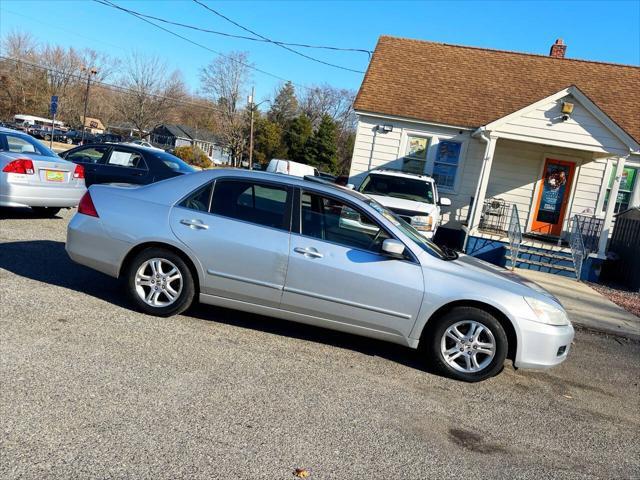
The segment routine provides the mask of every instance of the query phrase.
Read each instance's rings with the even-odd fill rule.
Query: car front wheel
[[[452,378],[469,382],[482,381],[495,375],[502,370],[508,351],[508,340],[504,329],[500,323],[493,315],[486,311],[475,307],[456,307],[438,319],[428,339],[428,354],[430,358],[430,364],[443,374]]]
[[[181,257],[173,252],[162,248],[148,248],[141,252],[130,262],[126,278],[128,295],[139,310],[145,313],[157,316],[166,317],[179,314],[189,308],[195,296],[195,288],[193,278],[189,268]]]

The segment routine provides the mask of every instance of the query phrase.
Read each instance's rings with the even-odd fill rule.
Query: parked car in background
[[[131,302],[144,313],[166,317],[185,311],[196,299],[209,304],[223,306],[381,339],[420,349],[431,365],[453,378],[468,381],[480,381],[500,372],[508,355],[518,368],[547,368],[565,361],[575,333],[562,306],[546,291],[507,271],[468,256],[442,250],[390,211],[365,195],[317,179],[218,168],[137,188],[100,185],[90,187],[68,227],[66,249],[72,260],[122,280]]]
[[[319,176],[319,172],[315,167],[290,160],[276,159],[272,159],[268,165],[266,171],[272,173],[278,173],[300,177],[303,177],[308,175],[315,176]]]
[[[187,173],[195,172],[195,169],[178,158],[161,150],[149,148],[131,144],[90,144],[74,148],[62,153],[62,157],[84,167],[87,186],[98,183],[117,183],[148,184]]]
[[[101,134],[96,135],[96,142],[101,143],[105,143],[110,142],[115,143],[122,142],[124,138],[120,135],[114,133],[106,132]]]
[[[84,170],[82,166],[63,160],[41,143],[24,133],[0,127],[0,207],[31,207],[38,215],[55,216],[60,209],[76,206],[85,191]]]
[[[433,238],[441,220],[441,206],[449,206],[452,202],[447,198],[439,197],[435,181],[429,176],[393,170],[380,169],[370,171],[361,184],[358,190],[374,199],[381,204],[395,213],[412,226],[424,236],[429,239]]]
[[[263,167],[261,163],[257,162],[253,162],[253,167],[252,165],[253,170],[255,170],[259,171],[263,170]]]
[[[127,143],[133,145],[141,146],[152,149],[161,151],[165,151],[163,149],[153,146],[150,142],[143,140],[133,140],[125,143]]]
[[[71,144],[80,144],[83,138],[83,132],[80,130],[71,130],[67,132],[66,139],[66,143]],[[93,143],[97,143],[97,136],[89,132],[84,132],[84,144]]]

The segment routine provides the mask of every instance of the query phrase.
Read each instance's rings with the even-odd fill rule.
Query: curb
[[[621,338],[634,343],[640,343],[640,333],[627,332],[615,330],[611,328],[603,327],[596,327],[579,324],[572,321],[572,324],[575,330],[593,334],[604,335]]]

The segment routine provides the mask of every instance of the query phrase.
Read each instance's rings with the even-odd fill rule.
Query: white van
[[[314,176],[319,176],[318,170],[314,167],[304,164],[288,160],[278,159],[272,159],[269,164],[266,170],[267,172],[276,173],[280,173],[299,177],[303,177],[307,175]]]

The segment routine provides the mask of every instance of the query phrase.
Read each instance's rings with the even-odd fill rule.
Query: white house
[[[500,264],[511,264],[568,275],[581,274],[583,256],[588,260],[582,276],[592,275],[599,259],[603,259],[616,212],[640,203],[640,67],[564,58],[566,47],[560,39],[553,45],[549,56],[526,54],[381,36],[354,104],[359,121],[350,174],[352,183],[358,184],[367,170],[389,166],[433,175],[441,194],[452,199],[452,206],[445,211],[442,234],[458,235],[467,252]]]

